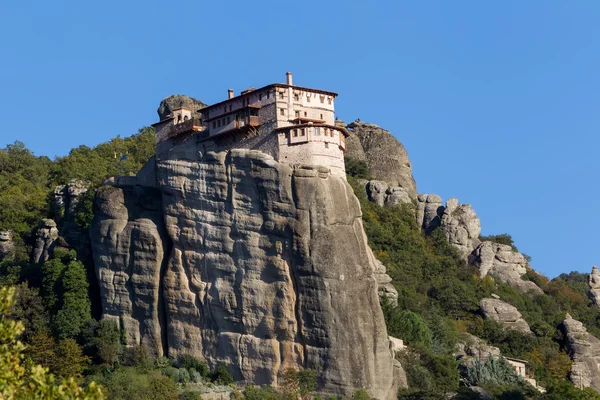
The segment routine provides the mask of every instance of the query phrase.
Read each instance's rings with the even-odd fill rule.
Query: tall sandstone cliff
[[[183,354],[191,354],[204,359],[212,366],[223,362],[238,381],[260,384],[276,384],[286,369],[301,367],[317,370],[320,393],[346,396],[361,386],[377,399],[394,399],[396,395],[395,375],[401,374],[401,368],[393,358],[379,301],[376,265],[363,230],[360,205],[347,182],[318,167],[292,168],[254,150],[201,149],[192,139],[177,146],[144,169],[138,179],[116,179],[99,191],[91,233],[96,271],[101,286],[104,317],[113,319],[126,329],[128,344],[146,343],[156,352],[174,358]],[[152,188],[146,184],[153,180],[157,183]]]

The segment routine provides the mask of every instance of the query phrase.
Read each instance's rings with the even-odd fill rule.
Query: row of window
[[[231,121],[230,116],[225,117],[212,122],[212,129],[219,128],[222,126],[224,126],[228,125]]]
[[[297,129],[292,129],[291,132],[293,137],[304,136],[306,135],[306,131],[305,128],[301,128]],[[327,136],[334,137],[334,134],[335,130],[333,129],[328,128],[324,128],[323,132],[324,136]],[[314,135],[316,136],[320,136],[321,134],[321,128],[319,127],[315,127],[314,130]]]

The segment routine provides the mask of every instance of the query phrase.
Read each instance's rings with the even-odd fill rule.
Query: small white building
[[[280,163],[328,166],[333,174],[345,178],[344,154],[346,150],[346,139],[348,132],[343,128],[335,125],[334,103],[337,93],[292,85],[292,74],[288,72],[285,84],[276,83],[257,89],[252,88],[242,91],[237,97],[230,88],[227,99],[199,110],[202,115],[200,119],[192,119],[192,110],[181,108],[173,111],[170,116],[153,125],[157,132],[157,148],[168,147],[167,141],[176,143],[195,135],[198,141],[209,147],[212,143],[218,146],[243,147],[259,150],[271,155]]]

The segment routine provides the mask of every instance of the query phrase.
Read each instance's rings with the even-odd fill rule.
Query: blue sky
[[[173,93],[187,94],[210,104],[225,99],[227,88],[241,89],[284,81],[286,71],[293,71],[295,84],[338,91],[337,115],[348,122],[357,118],[389,129],[407,148],[420,193],[435,193],[471,204],[481,218],[483,234],[510,232],[520,250],[532,256],[534,268],[552,277],[573,270],[588,272],[600,259],[599,215],[595,210],[600,192],[597,182],[600,117],[600,53],[598,49],[600,5],[597,1],[410,1],[283,1],[181,2],[129,1],[77,2],[1,2],[0,7],[0,87],[1,147],[18,139],[39,155],[60,156],[79,144],[94,145],[118,135],[126,136],[157,120],[156,109],[161,99]]]

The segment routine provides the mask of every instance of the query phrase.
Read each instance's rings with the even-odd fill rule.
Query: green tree
[[[403,339],[408,344],[421,344],[427,347],[431,347],[432,343],[432,338],[431,331],[422,317],[414,312],[408,310],[398,311],[396,308],[386,310],[386,321],[389,335]]]
[[[76,399],[99,400],[104,398],[101,389],[93,382],[85,388],[80,387],[73,378],[66,379],[60,385],[56,380],[47,370],[38,365],[27,367],[22,365],[23,354],[26,348],[17,338],[24,330],[23,324],[8,318],[14,303],[15,288],[1,287],[0,292],[0,397],[8,400],[25,399],[43,399],[47,400],[58,399]]]

